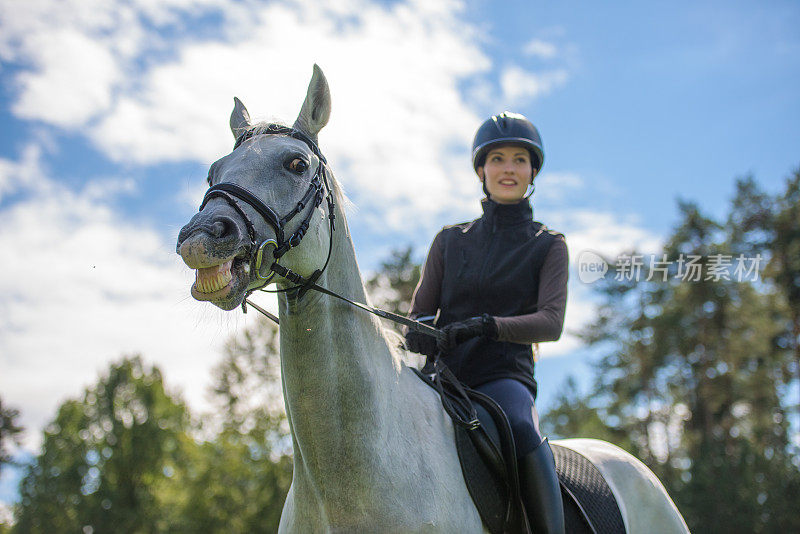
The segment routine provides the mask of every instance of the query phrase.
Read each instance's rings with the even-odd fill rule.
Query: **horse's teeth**
[[[216,272],[213,272],[215,268],[201,269],[196,270],[196,279],[195,286],[197,290],[203,293],[210,293],[218,291],[222,289],[230,283],[232,279],[232,275],[230,271],[230,263],[218,266]]]

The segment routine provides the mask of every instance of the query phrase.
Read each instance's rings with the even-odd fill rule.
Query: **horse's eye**
[[[291,161],[287,167],[291,171],[298,174],[302,174],[308,169],[308,165],[302,158],[296,158]]]

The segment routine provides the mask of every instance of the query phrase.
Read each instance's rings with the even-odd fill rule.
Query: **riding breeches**
[[[514,439],[517,459],[523,457],[541,444],[543,438],[539,429],[538,414],[535,407],[535,399],[529,388],[520,381],[509,378],[500,378],[472,388],[488,396],[498,403],[508,417]]]

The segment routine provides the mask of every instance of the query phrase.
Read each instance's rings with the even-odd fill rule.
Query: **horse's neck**
[[[281,296],[280,308],[282,371],[287,412],[292,429],[296,459],[299,454],[306,466],[328,463],[350,446],[352,452],[369,455],[368,446],[381,435],[385,426],[393,424],[391,399],[400,369],[398,361],[393,358],[377,318],[338,299],[310,290],[299,303]],[[318,284],[357,301],[365,302],[366,292],[358,268],[352,243],[342,214],[337,213],[337,226],[330,263]]]

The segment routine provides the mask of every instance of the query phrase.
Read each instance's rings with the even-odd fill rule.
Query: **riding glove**
[[[405,334],[405,345],[408,350],[428,356],[432,356],[436,354],[437,350],[437,343],[435,338],[427,334],[410,330]],[[430,326],[433,326],[433,319],[420,321],[421,322]]]
[[[452,350],[458,345],[470,339],[481,336],[491,339],[496,339],[497,335],[497,327],[495,319],[486,313],[481,316],[473,317],[465,320],[449,324],[442,328],[442,332],[446,334],[446,339],[438,339],[437,343],[439,351],[446,352]]]

